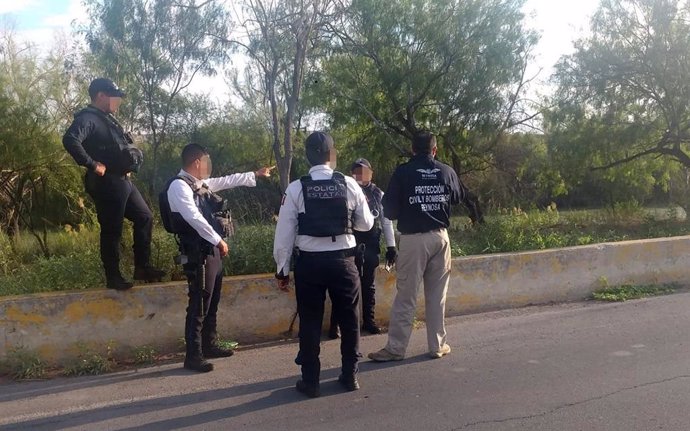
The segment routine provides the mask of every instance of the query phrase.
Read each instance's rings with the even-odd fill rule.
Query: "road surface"
[[[345,393],[335,380],[338,375],[338,341],[328,341],[323,344],[322,398],[308,399],[294,390],[298,370],[293,361],[297,348],[294,343],[243,350],[231,358],[215,360],[216,371],[202,375],[189,373],[176,364],[92,377],[58,379],[42,382],[15,383],[0,385],[0,430],[180,430],[442,430],[690,430],[690,292],[618,304],[581,303],[529,308],[448,319],[449,341],[453,348],[451,355],[435,361],[426,357],[424,328],[414,331],[407,358],[401,362],[378,365],[365,360],[361,365],[361,391]],[[361,347],[364,354],[383,347],[386,335],[363,337]]]

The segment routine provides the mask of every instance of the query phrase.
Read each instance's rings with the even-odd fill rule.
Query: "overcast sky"
[[[530,69],[532,75],[541,69],[539,79],[545,81],[551,73],[552,67],[561,55],[572,52],[574,40],[582,36],[588,27],[589,19],[596,9],[599,0],[527,0],[524,11],[527,16],[527,24],[541,33],[541,39],[535,51],[535,60]],[[12,22],[21,39],[36,43],[43,49],[48,49],[56,39],[56,33],[70,34],[72,21],[85,19],[81,0],[0,0],[0,22]],[[214,94],[227,94],[227,89],[222,77],[210,78],[198,78],[193,85],[193,91],[209,92],[210,87]],[[537,86],[533,91],[545,92],[549,91],[543,86]]]

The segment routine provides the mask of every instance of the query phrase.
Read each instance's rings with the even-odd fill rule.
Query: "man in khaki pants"
[[[435,160],[437,149],[435,136],[427,132],[421,132],[414,135],[412,147],[413,155],[410,161],[399,166],[394,173],[383,199],[384,212],[387,218],[398,221],[397,227],[401,234],[397,264],[397,293],[392,306],[387,346],[379,351],[367,355],[371,359],[378,362],[403,360],[410,339],[415,312],[418,288],[423,282],[425,298],[425,312],[429,355],[433,358],[440,358],[452,351],[446,340],[446,333],[444,321],[446,296],[451,269],[451,251],[447,229],[450,223],[450,206],[463,202],[470,208],[472,222],[482,222],[482,216],[476,204],[451,167]]]

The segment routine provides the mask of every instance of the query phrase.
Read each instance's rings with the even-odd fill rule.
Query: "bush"
[[[519,208],[501,210],[496,214],[486,216],[486,224],[476,227],[472,226],[468,218],[459,216],[453,217],[449,231],[453,257],[491,253],[525,251],[645,238],[664,237],[687,234],[690,222],[679,222],[674,220],[656,221],[644,216],[644,211],[634,204],[618,206],[612,210],[587,210],[558,212],[553,204],[545,210],[524,211]],[[22,235],[15,241],[0,234],[0,295],[25,294],[36,292],[102,287],[104,278],[99,255],[98,229],[81,227],[76,230],[67,230],[50,233],[49,240],[53,254],[49,259],[42,256],[30,235]],[[225,261],[224,275],[274,273],[275,267],[272,254],[275,224],[238,224],[235,236],[229,241],[230,255]],[[178,253],[174,237],[158,226],[154,228],[152,243],[152,263],[164,269],[174,281],[184,279],[181,266],[174,264],[173,259]],[[126,222],[121,252],[123,274],[131,274],[133,262],[131,225]]]
[[[273,258],[273,241],[275,230],[275,226],[272,224],[268,225],[250,225],[238,226],[235,237],[229,241],[230,253],[224,269],[225,275],[240,275],[264,273],[274,273],[276,268]]]
[[[46,373],[46,366],[40,357],[36,352],[28,350],[22,347],[10,348],[7,352],[6,356],[0,363],[0,372],[7,375],[16,380],[29,379],[40,379],[45,377]]]
[[[79,346],[81,352],[76,360],[69,364],[64,369],[64,375],[71,376],[100,375],[111,371],[115,362],[112,358],[113,346],[111,342],[107,346],[107,354],[104,356],[94,351],[86,345]]]

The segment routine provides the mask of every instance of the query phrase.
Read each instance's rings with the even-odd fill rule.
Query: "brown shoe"
[[[388,351],[384,348],[376,352],[370,353],[368,354],[368,358],[376,362],[400,361],[404,359],[404,355],[396,355]]]
[[[447,344],[443,344],[445,345],[441,346],[440,350],[436,352],[430,352],[429,355],[432,359],[439,359],[451,353],[451,347]]]

